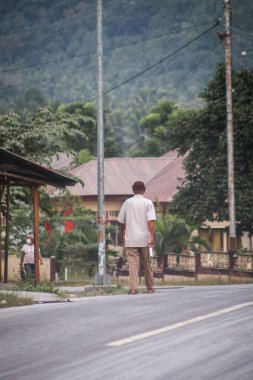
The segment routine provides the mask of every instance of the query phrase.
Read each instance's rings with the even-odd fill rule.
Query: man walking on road
[[[154,222],[156,219],[155,209],[152,201],[143,197],[143,195],[146,189],[144,183],[141,181],[136,181],[132,187],[134,196],[123,203],[118,218],[118,222],[121,223],[122,244],[128,260],[129,268],[129,283],[130,287],[129,294],[137,294],[139,270],[140,266],[140,260],[142,260],[144,271],[145,282],[147,287],[147,293],[154,293],[153,282],[153,272],[150,263],[149,247],[153,247],[154,243]]]

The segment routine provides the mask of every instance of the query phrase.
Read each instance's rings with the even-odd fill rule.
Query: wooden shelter
[[[10,215],[10,188],[14,186],[22,186],[29,187],[31,190],[33,202],[34,226],[35,265],[35,284],[39,283],[40,279],[39,266],[39,258],[38,254],[39,250],[39,198],[38,191],[40,186],[51,185],[58,187],[74,186],[77,182],[76,180],[28,160],[18,155],[4,149],[0,148],[0,277],[1,275],[1,260],[2,256],[1,245],[2,219],[2,200],[5,193],[6,199],[6,217],[4,255],[4,282],[8,282],[8,261],[9,239]]]

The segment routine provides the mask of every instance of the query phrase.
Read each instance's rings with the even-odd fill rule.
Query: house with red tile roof
[[[147,182],[145,196],[155,202],[158,200],[161,204],[167,205],[172,202],[174,196],[178,190],[178,187],[181,185],[185,175],[185,171],[183,165],[184,157],[180,156],[176,156],[170,164],[166,166],[161,170],[152,178]]]
[[[177,170],[180,177],[183,175],[182,164],[183,159],[177,156],[177,152],[171,152],[161,157],[156,158],[152,157],[122,158],[106,158],[104,162],[104,185],[105,203],[106,219],[109,221],[116,221],[118,213],[123,202],[133,194],[132,189],[132,184],[137,180],[142,180],[146,185],[146,190],[145,197],[152,199],[155,203],[156,199],[166,204],[171,201],[172,197],[180,183],[178,179]],[[68,189],[71,195],[81,197],[85,207],[97,212],[97,160],[94,159],[67,172],[80,179],[84,185],[80,183]],[[57,197],[57,191],[53,194]],[[160,182],[164,180],[164,185]],[[156,182],[158,187],[156,188]]]
[[[132,190],[132,184],[137,180],[142,180],[146,185],[145,197],[152,200],[154,203],[159,202],[166,211],[183,180],[185,175],[183,163],[185,157],[179,156],[176,151],[171,151],[160,157],[156,158],[152,157],[124,158],[106,158],[104,162],[104,186],[106,219],[108,223],[116,223],[117,217],[122,204],[125,200],[133,195]],[[85,208],[97,211],[97,160],[94,159],[73,169],[69,169],[68,173],[80,179],[84,184],[78,183],[74,186],[68,188],[69,192],[74,196],[78,196],[83,200]],[[204,227],[200,229],[200,235],[211,243],[214,251],[227,251],[228,243],[227,222],[208,222]],[[57,162],[58,167],[67,162],[66,157],[62,156],[63,164],[60,158]],[[246,236],[242,245],[246,247],[253,244],[248,242],[248,238]],[[53,195],[57,197],[57,189]]]

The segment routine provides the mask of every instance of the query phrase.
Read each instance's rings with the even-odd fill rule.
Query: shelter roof
[[[22,157],[16,154],[4,149],[0,148],[0,184],[4,184],[7,178],[10,182],[11,180],[11,185],[18,185],[16,186],[25,185],[30,185],[34,184],[45,185],[49,184],[58,187],[72,186],[76,184],[77,181],[69,177],[56,172],[56,171],[47,168]]]
[[[174,161],[176,155],[172,153],[169,157],[149,158],[106,158],[104,162],[104,173],[105,195],[132,195],[132,185],[136,180],[141,180],[146,183],[159,172]],[[80,179],[85,183],[84,188],[79,182],[69,190],[72,195],[83,196],[97,196],[97,160],[95,159],[70,171],[69,173]]]

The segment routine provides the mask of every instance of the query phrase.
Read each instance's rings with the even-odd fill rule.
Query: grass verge
[[[14,291],[26,291],[33,292],[46,293],[50,293],[55,294],[61,297],[65,297],[67,295],[63,292],[57,287],[50,283],[46,283],[44,284],[42,283],[35,286],[30,282],[18,282],[13,288]]]
[[[17,295],[13,293],[10,293],[0,292],[0,309],[3,308],[13,307],[18,306],[30,305],[34,303],[32,299],[28,298],[22,298]]]
[[[101,286],[95,285],[85,288],[85,290],[81,292],[75,293],[75,298],[87,297],[96,296],[100,296],[121,295],[126,295],[128,292],[129,288],[120,284],[116,284],[118,285],[105,286]],[[146,293],[146,288],[144,288],[140,287],[138,290],[138,294],[145,293]]]

